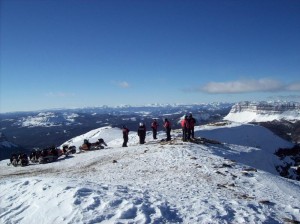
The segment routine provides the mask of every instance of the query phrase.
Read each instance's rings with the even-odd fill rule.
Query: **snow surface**
[[[122,148],[122,134],[120,129],[107,127],[94,130],[72,139],[67,144],[79,146],[86,137],[92,142],[102,137],[109,146],[105,149],[77,154],[67,157],[63,156],[55,163],[31,165],[26,167],[15,167],[7,166],[8,160],[0,161],[0,223],[137,223],[283,223],[288,220],[300,221],[300,183],[296,181],[285,179],[275,174],[273,165],[280,161],[271,154],[280,146],[290,146],[291,144],[281,139],[261,126],[231,124],[224,127],[202,126],[196,129],[196,135],[221,141],[223,144],[197,144],[180,141],[181,130],[172,130],[172,137],[176,139],[169,143],[158,143],[159,139],[165,138],[164,132],[159,132],[158,140],[152,140],[151,133],[147,133],[146,144],[139,146],[136,132],[130,132],[128,148]]]

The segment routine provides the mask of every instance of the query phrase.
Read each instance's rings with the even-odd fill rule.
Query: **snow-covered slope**
[[[291,121],[300,120],[300,106],[297,104],[288,104],[262,103],[258,103],[242,102],[234,105],[228,115],[223,118],[226,120],[243,123],[254,122],[266,122],[276,120],[287,120]]]
[[[224,143],[224,150],[220,151],[220,155],[222,155],[233,160],[237,160],[247,165],[275,174],[277,174],[275,167],[278,163],[278,157],[273,154],[278,148],[291,147],[293,146],[293,144],[279,137],[267,129],[261,126],[248,124],[241,125],[237,123],[233,123],[224,127],[206,126],[201,126],[196,128],[198,136],[205,137],[210,139],[214,139]]]
[[[299,201],[300,197],[300,182],[285,179],[267,171],[272,170],[270,162],[276,163],[276,157],[267,158],[279,146],[290,146],[290,143],[284,141],[261,127],[246,125],[232,125],[219,128],[207,126],[197,128],[196,135],[219,140],[223,144],[195,144],[181,141],[179,137],[167,144],[152,140],[151,133],[148,133],[145,145],[138,145],[137,132],[130,132],[129,147],[125,148],[120,147],[122,143],[122,130],[108,127],[94,130],[84,135],[72,139],[69,143],[79,146],[85,137],[92,141],[102,137],[109,145],[107,149],[77,154],[66,158],[61,158],[55,163],[47,164],[31,165],[27,167],[14,167],[6,166],[7,161],[0,161],[0,222],[5,223],[282,223],[293,220],[300,221]],[[171,133],[173,137],[180,136],[180,131],[176,130]],[[159,132],[158,139],[165,138],[165,133]],[[268,141],[267,145],[264,140]]]

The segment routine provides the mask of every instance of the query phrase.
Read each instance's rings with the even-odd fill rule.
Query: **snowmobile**
[[[98,141],[94,143],[90,143],[87,139],[85,139],[83,145],[79,147],[80,151],[88,151],[97,150],[104,149],[104,146],[108,146],[107,145],[101,137],[99,140],[98,138]]]
[[[12,165],[16,167],[17,166],[25,166],[29,165],[29,162],[28,157],[26,153],[22,153],[16,154],[14,152],[10,158],[10,163],[6,164],[9,166]]]

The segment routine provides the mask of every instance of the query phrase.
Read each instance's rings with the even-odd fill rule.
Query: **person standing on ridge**
[[[191,138],[195,139],[194,138],[194,128],[196,123],[196,119],[192,116],[192,113],[190,113],[189,116],[190,128],[191,134]]]
[[[184,119],[181,120],[182,134],[182,141],[185,141],[183,142],[187,141],[187,125],[188,119],[187,121],[187,116],[184,116]]]
[[[153,123],[152,121],[151,126],[153,134],[153,139],[157,139],[157,130],[159,125],[156,119],[153,119]]]
[[[145,127],[144,123],[141,122],[139,125],[138,132],[139,140],[140,144],[144,144],[145,143],[146,131],[146,125]]]
[[[129,147],[127,146],[128,140],[128,138],[129,130],[124,124],[122,129],[123,137],[123,143],[122,147]]]
[[[187,138],[186,136],[187,141],[190,141],[191,139],[191,122],[189,116],[187,116],[186,127],[186,132],[187,130],[186,134]]]
[[[166,141],[170,141],[171,139],[171,134],[170,136],[171,129],[171,125],[170,120],[169,122],[167,118],[165,118],[164,123],[164,128],[166,129],[166,133],[167,137]]]

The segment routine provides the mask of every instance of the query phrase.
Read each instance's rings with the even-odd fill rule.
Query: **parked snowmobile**
[[[69,156],[67,155],[72,154],[76,153],[76,146],[73,146],[63,145],[63,147],[62,151],[65,156]]]
[[[59,156],[59,150],[54,147],[50,147],[50,148],[43,149],[41,153],[41,155],[38,160],[40,164],[41,163],[48,163],[53,162],[57,160]]]
[[[41,156],[41,150],[37,149],[36,149],[31,152],[29,157],[31,162],[36,163],[40,162],[39,161],[39,157]]]
[[[107,145],[103,139],[101,138],[99,139],[98,140],[98,141],[94,143],[90,143],[89,140],[85,139],[84,138],[84,143],[78,148],[82,151],[86,151],[95,150],[104,149],[104,146],[108,146]]]
[[[15,153],[11,155],[10,160],[10,164],[7,165],[20,166],[25,166],[29,165],[29,162],[28,157],[26,153],[19,153],[17,154]]]
[[[62,153],[63,155],[62,150],[58,149],[54,146],[51,147],[47,148],[46,148],[42,150],[35,150],[31,152],[30,157],[30,161],[34,163],[47,163],[56,161],[60,155],[61,157]]]
[[[81,150],[86,151],[90,150],[92,144],[88,141],[90,140],[84,139],[84,143],[82,144],[83,145],[78,148]]]
[[[95,148],[94,149],[96,150],[99,149],[104,149],[104,146],[108,146],[107,145],[102,138],[99,139],[97,139],[99,140],[94,143],[91,143],[91,149]]]

